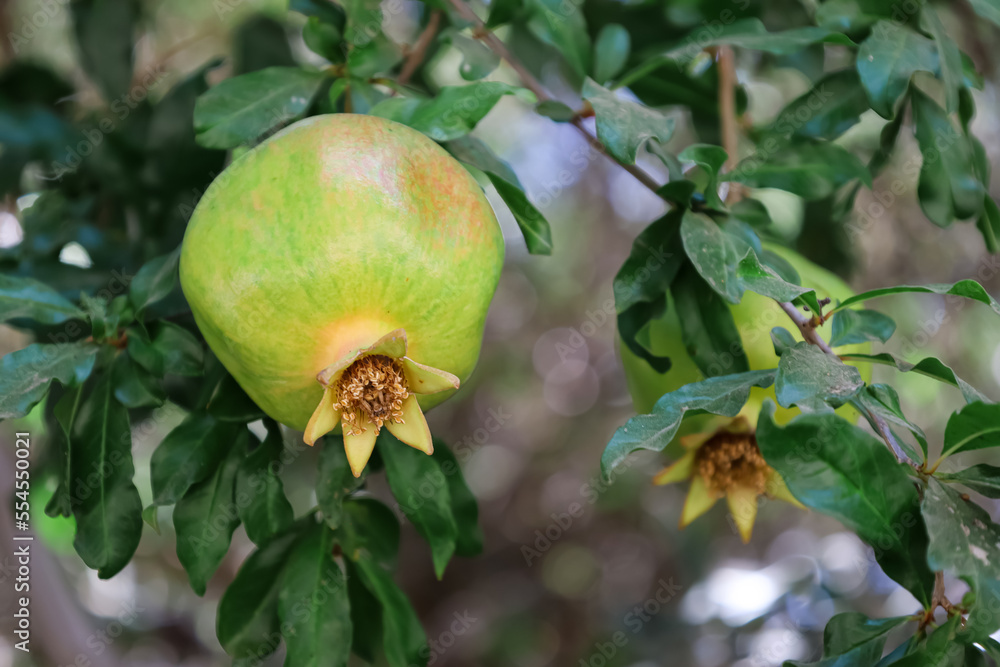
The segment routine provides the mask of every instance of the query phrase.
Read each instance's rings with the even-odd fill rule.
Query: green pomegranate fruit
[[[633,353],[623,344],[619,345],[629,390],[637,413],[649,413],[661,395],[702,379],[703,375],[687,352],[682,339],[680,325],[675,311],[669,308],[665,314],[651,323],[650,336],[653,354],[670,357],[672,366],[665,374],[658,373],[644,360]],[[751,370],[776,369],[778,362],[770,335],[771,329],[779,326],[787,329],[800,341],[799,331],[775,301],[747,290],[739,304],[730,306]],[[791,250],[779,246],[765,245],[766,249],[779,255],[791,264],[799,274],[803,286],[815,289],[818,297],[841,301],[854,294],[850,288],[836,275],[818,266]],[[754,425],[765,398],[775,399],[773,386],[766,389],[752,387],[749,401],[741,413]],[[774,418],[779,423],[785,423],[800,412],[797,408],[786,409],[778,406]],[[711,417],[694,417],[680,435],[702,428]],[[841,353],[870,351],[870,344],[857,344],[836,348]],[[842,406],[837,412],[853,422],[858,418],[857,412],[849,406]],[[858,366],[866,383],[871,377],[870,364]],[[829,340],[830,325],[826,324],[817,331]]]
[[[488,306],[497,286],[503,260],[503,238],[494,214],[477,183],[457,161],[427,137],[401,124],[371,116],[339,114],[313,117],[294,124],[237,159],[213,182],[196,208],[186,232],[180,258],[180,281],[197,323],[210,347],[246,392],[271,417],[304,433],[307,444],[341,426],[352,470],[359,476],[383,425],[405,443],[429,453],[433,448],[422,412],[445,400],[471,373],[478,358]]]

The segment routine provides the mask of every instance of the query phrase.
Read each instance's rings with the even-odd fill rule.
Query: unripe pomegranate
[[[338,114],[308,118],[289,127],[233,162],[212,184],[196,208],[185,235],[180,260],[181,284],[197,323],[210,347],[246,392],[270,417],[304,432],[308,444],[342,424],[348,457],[355,475],[360,475],[383,425],[404,442],[430,454],[433,445],[422,412],[444,400],[471,374],[479,353],[487,309],[498,282],[503,260],[503,238],[495,217],[479,186],[461,165],[429,138],[401,124],[373,116]]]
[[[701,372],[688,354],[681,335],[680,323],[674,310],[669,307],[665,314],[650,324],[650,339],[653,354],[670,357],[673,366],[664,374],[657,373],[647,362],[633,353],[624,345],[619,345],[629,389],[637,412],[649,413],[657,400],[665,393],[673,391],[686,384],[704,379]],[[777,367],[779,359],[774,350],[770,332],[773,327],[785,327],[797,340],[801,340],[798,330],[775,301],[747,290],[740,303],[730,306],[751,370],[763,370]],[[837,276],[791,250],[780,246],[767,244],[766,249],[781,256],[799,273],[803,286],[814,289],[820,299],[844,300],[855,293]],[[765,398],[775,400],[774,385],[766,389],[755,387],[751,389],[750,398],[742,413],[752,425],[756,424],[757,416]],[[799,413],[799,409],[777,407],[774,420],[784,424]],[[704,423],[717,421],[710,418],[693,417],[687,420],[684,432],[699,430]],[[871,352],[870,343],[837,347],[840,353]],[[837,412],[855,422],[859,414],[850,406],[843,406]],[[871,364],[857,364],[866,382],[871,380]],[[827,323],[818,330],[828,340],[831,326]]]

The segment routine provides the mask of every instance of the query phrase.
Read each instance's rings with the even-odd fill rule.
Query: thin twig
[[[404,63],[397,80],[400,85],[406,85],[423,61],[427,51],[434,39],[440,27],[442,16],[441,10],[433,10],[427,24],[410,51]]]
[[[834,356],[838,356],[818,334],[812,320],[801,312],[792,304],[788,302],[778,302],[781,307],[798,328],[805,341],[818,347],[824,352]]]
[[[735,99],[736,78],[734,54],[730,46],[719,46],[717,50],[717,64],[719,72],[718,92],[721,136],[722,144],[727,153],[727,159],[725,165],[726,171],[731,171],[738,162],[739,136],[739,130]],[[731,180],[726,200],[727,203],[734,203],[742,197],[741,185]]]
[[[780,306],[798,328],[804,340],[809,343],[816,346],[825,353],[835,357],[840,358],[819,334],[816,329],[816,321],[798,310],[794,305],[788,302],[779,302]],[[872,411],[865,408],[864,412],[874,426],[879,435],[899,462],[908,462],[909,458],[892,433],[891,429],[883,418]]]
[[[488,48],[505,61],[518,75],[525,87],[534,93],[539,102],[554,99],[539,80],[533,75],[493,32],[488,29],[467,3],[462,0],[448,0],[458,14],[474,26],[474,35],[486,44]],[[574,119],[571,124],[581,133],[592,148],[613,160],[655,194],[660,186],[650,175],[636,165],[622,163],[614,159],[600,140],[592,135],[580,119]]]

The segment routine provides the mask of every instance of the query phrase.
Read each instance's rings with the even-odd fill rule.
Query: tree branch
[[[737,83],[733,50],[728,46],[719,46],[716,51],[719,74],[718,92],[720,120],[720,132],[723,146],[727,153],[727,159],[725,165],[726,171],[731,171],[738,162],[739,154],[739,131],[735,100],[735,89]],[[731,180],[725,202],[730,203],[738,201],[742,196],[742,190],[740,184]]]
[[[519,60],[493,32],[489,30],[464,0],[448,0],[452,6],[461,17],[474,25],[474,35],[485,43],[488,48],[508,63],[517,74],[526,88],[532,91],[540,102],[554,99],[542,84]],[[580,119],[574,119],[571,124],[581,133],[592,148],[611,159],[634,177],[649,190],[656,193],[660,186],[653,178],[638,166],[619,162],[610,155],[602,142],[590,133]]]
[[[434,39],[440,27],[442,16],[441,10],[433,10],[424,29],[410,51],[404,63],[397,80],[400,85],[406,85],[425,58],[427,50]]]

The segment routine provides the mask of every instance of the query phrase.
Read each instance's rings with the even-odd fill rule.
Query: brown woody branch
[[[441,26],[442,14],[441,10],[434,10],[430,15],[428,22],[409,52],[398,77],[397,82],[401,85],[406,85],[424,60],[427,51]]]
[[[486,46],[507,63],[518,75],[525,87],[533,92],[540,102],[554,99],[538,79],[533,75],[493,32],[488,29],[467,3],[462,0],[449,0],[451,5],[460,16],[474,26],[473,35],[488,45]],[[652,177],[639,167],[633,164],[626,164],[613,159],[601,141],[589,132],[581,119],[576,118],[570,122],[584,137],[592,149],[609,157],[651,191],[656,193],[660,186]]]

